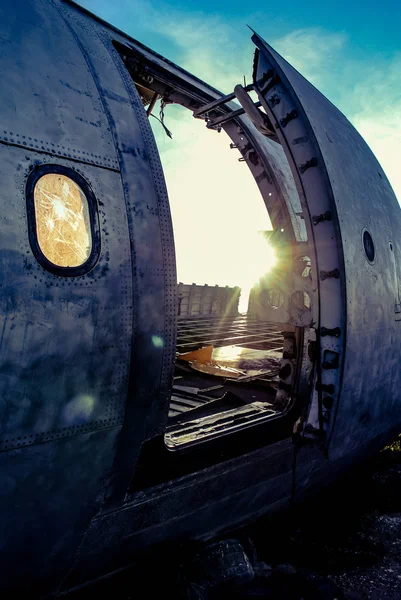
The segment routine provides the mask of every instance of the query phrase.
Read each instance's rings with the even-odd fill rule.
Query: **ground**
[[[392,446],[383,450],[380,455],[357,473],[353,472],[348,478],[322,496],[315,499],[311,505],[291,515],[281,533],[275,527],[274,544],[264,543],[260,533],[253,535],[259,556],[273,566],[283,563],[290,564],[300,576],[312,574],[319,578],[322,586],[321,595],[316,591],[314,598],[328,599],[338,597],[339,591],[347,600],[390,600],[401,599],[401,437]],[[294,594],[286,597],[300,598],[295,585]],[[334,585],[329,592],[329,582]]]

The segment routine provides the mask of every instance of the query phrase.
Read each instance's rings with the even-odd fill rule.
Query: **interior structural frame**
[[[164,106],[174,103],[191,110],[196,118],[203,120],[209,129],[224,130],[231,140],[231,147],[238,150],[241,155],[240,160],[246,162],[257,184],[269,215],[274,230],[283,230],[289,247],[296,246],[299,256],[309,256],[313,272],[315,257],[307,232],[310,228],[309,218],[304,202],[300,210],[291,205],[283,189],[281,178],[292,177],[290,165],[285,173],[273,167],[269,157],[269,150],[283,154],[272,124],[265,113],[256,108],[259,116],[254,116],[254,109],[246,110],[233,101],[240,94],[224,96],[200,80],[147,50],[142,50],[128,44],[113,43],[138,89],[138,84],[153,93],[148,102],[148,112],[152,109],[157,99],[162,99]],[[157,436],[143,444],[132,485],[132,491],[145,488],[194,471],[245,453],[292,435],[296,423],[304,417],[311,392],[314,367],[314,357],[313,348],[316,343],[314,332],[318,307],[316,287],[310,282],[308,289],[311,301],[306,314],[295,310],[281,326],[290,343],[284,349],[280,372],[282,376],[278,386],[278,392],[284,400],[288,399],[287,406],[277,417],[266,422],[256,423],[233,433],[173,451],[166,448],[163,436]],[[300,238],[294,226],[294,219],[305,223],[305,235]],[[287,275],[292,280],[298,277],[303,286],[309,284],[292,272]],[[251,89],[241,88],[246,95]],[[296,284],[291,283],[288,288],[295,289]],[[271,144],[266,150],[266,139]],[[248,99],[240,103],[247,105]]]

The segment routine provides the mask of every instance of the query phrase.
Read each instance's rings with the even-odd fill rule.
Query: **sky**
[[[253,50],[249,25],[306,77],[347,116],[372,148],[388,177],[401,204],[401,0],[388,0],[384,3],[370,0],[318,0],[254,3],[235,0],[204,1],[186,0],[79,0],[83,6],[164,56],[226,93],[231,92],[236,84],[251,81]],[[248,285],[262,273],[257,231],[269,227],[269,220],[256,187],[246,167],[229,148],[229,138],[208,130],[184,109],[174,106],[166,109],[165,123],[173,132],[173,140],[167,138],[155,119],[151,119],[166,177],[173,217],[179,280],[189,283]],[[216,188],[220,199],[216,203]]]

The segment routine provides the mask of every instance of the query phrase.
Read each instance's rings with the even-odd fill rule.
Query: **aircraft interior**
[[[242,291],[249,297],[247,309],[241,311],[239,305],[242,290],[238,287],[178,283],[177,336],[175,373],[164,441],[168,450],[183,450],[259,424],[271,422],[275,437],[279,435],[278,419],[283,422],[285,435],[291,432],[288,424],[297,412],[295,386],[300,384],[296,375],[302,362],[303,347],[306,342],[303,329],[286,322],[277,310],[277,322],[273,318],[275,310],[263,311],[267,299],[269,309],[281,309],[284,294],[264,287],[261,280],[250,289]],[[163,108],[171,104],[178,104],[193,112],[202,105],[191,85],[185,87],[160,65],[152,64],[134,50],[117,43],[114,44],[133,79],[149,118],[159,101],[162,109],[157,119],[169,138],[170,132],[164,120]],[[216,130],[224,130],[232,140],[231,147],[237,148],[235,138],[230,131],[235,116],[242,111],[236,103],[231,106],[230,113],[219,114],[224,103],[214,102],[217,111],[204,112],[197,117],[201,121],[198,126]],[[292,259],[289,240],[282,235],[283,227],[266,233],[280,249],[278,271],[285,277]],[[298,260],[301,277],[310,277],[310,259],[302,255]],[[304,294],[301,299],[293,297],[298,310],[308,313],[310,306],[308,295]],[[265,206],[272,217],[281,211],[280,206]]]

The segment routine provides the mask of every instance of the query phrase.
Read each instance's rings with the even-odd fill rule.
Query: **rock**
[[[302,585],[304,597],[310,600],[344,600],[345,597],[339,587],[329,579],[318,574],[310,570],[303,569],[298,572],[302,577],[304,585]]]
[[[188,585],[185,597],[189,600],[208,600],[209,596],[208,590],[206,587],[192,583]]]
[[[189,571],[188,576],[191,581],[199,585],[211,588],[234,588],[248,583],[254,579],[254,570],[250,561],[239,541],[234,539],[229,539],[210,544],[201,549],[193,558],[189,567]]]
[[[275,572],[284,575],[295,575],[297,574],[297,570],[290,564],[284,563],[279,565],[275,568]]]
[[[242,534],[238,539],[242,546],[244,550],[252,565],[255,566],[258,561],[258,559],[256,547],[252,539],[248,535]]]
[[[254,566],[255,578],[249,583],[236,590],[232,597],[229,599],[244,600],[247,598],[262,598],[265,600],[277,600],[276,587],[273,580],[274,570],[267,563],[261,562],[257,562]]]
[[[271,577],[274,571],[273,570],[271,566],[264,562],[257,562],[254,566],[255,579],[256,578],[267,578]]]

